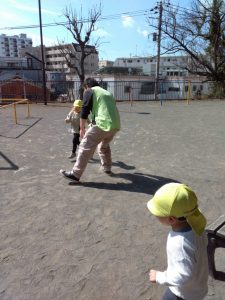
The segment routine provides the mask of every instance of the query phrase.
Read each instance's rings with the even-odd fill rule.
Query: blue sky
[[[108,17],[104,20],[98,22],[93,38],[101,37],[101,44],[99,48],[99,59],[115,60],[118,57],[143,56],[156,54],[156,43],[152,41],[153,28],[149,27],[146,20],[146,15],[142,11],[154,8],[158,2],[151,0],[101,0],[102,12],[102,17]],[[10,35],[25,33],[32,38],[34,46],[40,45],[40,33],[39,28],[31,29],[20,29],[6,30],[7,27],[15,27],[33,25],[39,25],[38,4],[38,0],[1,0],[0,23],[0,34],[4,33]],[[70,5],[79,12],[82,3],[83,16],[88,18],[88,10],[95,5],[99,5],[100,1],[96,0],[41,0],[42,14],[42,24],[67,21],[63,15],[66,7]],[[43,27],[43,41],[46,46],[56,45],[61,41],[68,43],[74,41],[70,33],[62,26]],[[139,16],[134,16],[133,12],[141,11]],[[176,0],[171,3],[177,3]],[[115,16],[113,18],[108,16]]]

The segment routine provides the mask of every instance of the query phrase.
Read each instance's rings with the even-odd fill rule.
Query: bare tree
[[[83,15],[82,6],[81,6],[79,15],[71,6],[65,8],[64,16],[66,17],[67,21],[64,26],[72,35],[75,41],[76,42],[69,45],[65,45],[61,47],[61,51],[64,55],[67,66],[75,71],[79,77],[81,86],[81,88],[85,78],[85,59],[90,55],[94,53],[96,54],[98,48],[100,44],[100,38],[96,38],[95,41],[91,40],[92,34],[96,29],[95,26],[101,15],[101,5],[97,8],[96,6],[92,8],[88,11],[88,17],[84,19]],[[80,97],[82,100],[82,90],[80,87]]]
[[[163,52],[169,54],[179,53],[187,55],[190,58],[188,64],[182,66],[191,73],[205,76],[209,80],[215,81],[219,86],[224,87],[225,77],[225,9],[223,0],[194,0],[191,9],[187,9],[167,3],[163,3],[163,15],[161,27],[163,38],[161,45]],[[148,21],[149,25],[157,28],[149,17]]]

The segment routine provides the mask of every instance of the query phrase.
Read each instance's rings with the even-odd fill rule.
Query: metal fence
[[[158,87],[157,100],[175,100],[198,99],[203,99],[209,96],[212,87],[212,83],[207,82],[180,80],[169,80],[165,81],[160,81]],[[100,85],[112,93],[117,101],[148,101],[155,100],[155,81],[146,79],[145,80],[133,81],[100,81]],[[28,81],[16,80],[18,81],[0,81],[0,100],[3,98],[26,98],[34,102],[34,101],[38,102],[43,101],[43,91],[42,82]],[[47,81],[47,89],[48,101],[72,101],[79,98],[80,81]]]

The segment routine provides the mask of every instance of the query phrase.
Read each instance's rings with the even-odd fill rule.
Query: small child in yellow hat
[[[72,153],[67,157],[70,159],[75,158],[76,154],[77,147],[79,146],[80,142],[80,114],[82,106],[82,100],[77,99],[76,101],[75,99],[73,106],[71,110],[68,114],[65,120],[66,123],[70,123],[71,125],[71,131],[73,134],[72,149]]]
[[[163,272],[151,269],[149,275],[150,282],[157,283],[168,286],[167,290],[163,296],[162,300],[202,300],[207,295],[208,287],[208,268],[207,245],[207,239],[204,231],[206,224],[206,220],[204,216],[200,211],[198,207],[198,200],[195,194],[187,185],[179,183],[170,183],[161,187],[155,194],[152,199],[148,202],[147,206],[151,213],[156,216],[159,222],[172,228],[168,235],[167,242],[167,269]]]

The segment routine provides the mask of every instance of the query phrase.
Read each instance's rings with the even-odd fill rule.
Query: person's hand
[[[84,137],[85,133],[85,129],[83,128],[84,129],[80,129],[80,135],[81,139]]]
[[[156,275],[158,271],[154,270],[150,270],[149,274],[149,278],[150,282],[155,283],[156,283]]]

